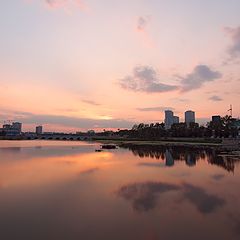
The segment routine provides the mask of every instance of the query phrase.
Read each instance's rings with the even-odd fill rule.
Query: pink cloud
[[[150,22],[151,18],[150,16],[139,16],[136,23],[136,30],[139,35],[140,36],[142,41],[145,46],[152,48],[156,47],[155,46],[153,39],[152,39],[147,30],[147,28]]]
[[[240,55],[240,25],[239,27],[233,28],[227,27],[224,29],[226,33],[230,36],[232,43],[233,44],[229,47],[228,52],[233,58],[239,57]]]
[[[44,0],[48,7],[49,7],[53,9],[62,8],[67,8],[69,11],[69,8],[76,8],[76,7],[80,9],[86,11],[84,10],[88,10],[88,8],[84,1],[82,0]]]

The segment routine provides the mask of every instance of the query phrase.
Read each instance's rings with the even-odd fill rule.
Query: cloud
[[[124,89],[130,90],[132,91],[139,92],[156,93],[167,92],[176,90],[180,90],[181,92],[185,92],[201,88],[205,83],[214,81],[222,77],[222,74],[218,71],[212,70],[209,66],[205,65],[197,65],[189,75],[183,76],[179,76],[180,80],[179,85],[171,85],[160,82],[159,76],[157,72],[153,67],[145,65],[139,65],[141,66],[136,66],[133,70],[132,74],[125,77],[119,80],[119,85]],[[149,108],[149,111],[154,111],[154,108]],[[156,108],[155,110],[160,110]]]
[[[151,112],[158,111],[156,112],[161,111],[170,110],[174,111],[176,109],[169,107],[148,107],[144,108],[137,108],[137,110],[145,112]]]
[[[149,16],[143,17],[145,16],[140,16],[137,21],[137,30],[140,31],[145,31],[146,27],[148,24],[150,20],[150,17]]]
[[[240,25],[239,27],[233,28],[227,27],[225,28],[225,32],[229,35],[232,41],[232,45],[229,47],[228,52],[232,58],[240,57]]]
[[[62,112],[69,112],[70,113],[77,112],[80,110],[76,108],[58,108],[54,110],[57,110],[55,111]]]
[[[192,73],[189,74],[185,77],[181,77],[181,89],[183,92],[188,91],[189,91],[200,88],[204,84],[208,82],[211,82],[222,77],[222,75],[220,72],[211,70],[209,66],[205,65],[197,65],[194,69]]]
[[[67,2],[67,0],[45,0],[45,1],[50,7],[55,8],[65,5]]]
[[[81,101],[88,104],[96,106],[99,106],[102,105],[94,101],[90,100],[82,99]]]
[[[14,121],[18,121],[23,123],[24,124],[38,124],[43,125],[48,124],[59,125],[67,127],[86,129],[95,128],[95,127],[100,128],[131,128],[134,124],[134,122],[129,121],[121,119],[94,119],[84,118],[74,117],[59,115],[36,114],[25,112],[8,112],[0,111],[0,113],[3,119],[14,119]],[[11,116],[11,118],[8,117]]]
[[[54,8],[69,7],[77,7],[82,10],[86,10],[86,5],[83,0],[44,0],[47,5],[51,8],[56,9]]]
[[[218,102],[218,101],[222,101],[224,100],[220,97],[215,95],[213,96],[212,96],[208,99],[210,100]]]
[[[133,69],[133,71],[132,75],[127,76],[122,79],[119,80],[119,83],[122,88],[125,89],[137,92],[146,92],[150,93],[159,92],[167,92],[172,91],[178,89],[178,87],[173,85],[164,84],[159,81],[159,77],[155,69],[150,66],[138,66]]]
[[[190,102],[190,100],[185,98],[175,98],[177,97],[169,99],[174,102],[181,103],[186,103]],[[180,88],[180,87],[179,86],[179,88]],[[171,109],[170,108],[170,110],[171,110]]]

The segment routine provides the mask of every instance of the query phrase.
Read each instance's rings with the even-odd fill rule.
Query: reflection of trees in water
[[[135,156],[139,156],[141,158],[151,158],[159,160],[165,161],[166,166],[173,166],[175,161],[185,161],[186,165],[191,166],[195,166],[198,161],[202,160],[206,160],[210,164],[219,166],[230,172],[234,172],[235,167],[239,162],[240,159],[229,157],[224,157],[217,155],[213,149],[207,148],[206,149],[200,148],[191,148],[179,146],[170,147],[164,146],[137,145],[123,145],[122,147],[126,148],[132,151]]]
[[[222,167],[229,172],[234,172],[234,171],[236,164],[238,164],[240,159],[232,158],[234,157],[224,157],[216,155],[209,155],[208,162],[213,165],[216,165]]]

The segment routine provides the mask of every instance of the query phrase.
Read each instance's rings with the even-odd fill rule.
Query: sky
[[[7,120],[22,121],[24,131],[33,131],[36,125],[43,125],[45,131],[61,131],[72,132],[93,129],[97,131],[104,129],[130,128],[136,123],[162,122],[164,118],[164,109],[170,109],[183,120],[185,110],[195,110],[198,122],[206,123],[212,115],[227,115],[230,104],[233,104],[233,117],[240,117],[240,94],[240,0],[234,0],[121,0],[11,0],[13,1],[2,1],[0,12],[0,123]]]

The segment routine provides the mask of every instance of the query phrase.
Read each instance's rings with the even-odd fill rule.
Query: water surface
[[[103,239],[125,240],[186,239],[240,239],[240,159],[233,157],[218,156],[211,150],[191,150],[183,148],[148,147],[133,147],[100,152],[94,152],[99,148],[99,144],[83,142],[27,141],[0,141],[0,239],[48,240]]]

